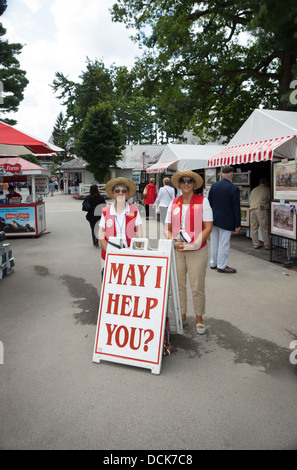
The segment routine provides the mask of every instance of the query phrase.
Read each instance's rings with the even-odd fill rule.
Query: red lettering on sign
[[[156,281],[155,288],[161,288],[160,282],[161,280],[161,274],[163,266],[157,266],[157,270]]]
[[[120,315],[126,316],[130,316],[132,309],[128,310],[130,311],[126,313],[126,307],[127,305],[130,306],[132,301],[132,297],[129,295],[123,295],[122,298],[122,302],[121,311]]]
[[[113,273],[114,277],[118,274],[118,278],[116,284],[122,284],[122,275],[124,263],[119,263],[117,268],[115,263],[111,263],[111,266],[109,283],[112,283],[112,275]]]
[[[111,263],[110,275],[109,280],[109,284],[114,283],[111,281],[115,280],[117,285],[127,285],[136,287],[137,285],[136,278],[135,265],[130,263],[123,282],[123,273],[124,263]],[[146,266],[146,270],[143,265],[137,265],[140,277],[138,287],[145,287],[145,277],[150,267],[151,266]]]
[[[135,265],[131,264],[130,266],[129,264],[129,268],[124,282],[123,285],[127,285],[127,280],[130,279],[131,281],[132,282],[128,285],[135,286],[136,286],[135,273]]]
[[[107,334],[108,335],[106,345],[112,346],[113,340],[119,348],[124,348],[129,343],[130,348],[135,351],[141,348],[142,344],[142,340],[144,337],[143,351],[147,352],[149,347],[148,344],[153,340],[154,336],[154,332],[150,329],[144,330],[141,328],[137,328],[133,327],[129,328],[123,325],[120,326],[107,323],[106,322]]]
[[[140,297],[136,296],[116,294],[108,293],[108,300],[106,314],[118,315],[125,316],[131,316],[135,318],[141,318],[150,319],[150,315],[151,311],[158,305],[158,299],[154,298],[146,298],[145,309],[139,312],[139,303]],[[127,306],[129,310],[127,312]]]

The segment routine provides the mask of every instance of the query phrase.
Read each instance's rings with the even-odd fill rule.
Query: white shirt
[[[211,207],[207,198],[205,196],[203,199],[203,209],[202,220],[205,221],[213,221],[213,215]],[[189,207],[189,204],[184,204],[183,203],[182,208],[181,229],[185,228],[184,227],[184,223],[186,214]],[[172,202],[171,202],[168,208],[167,214],[166,216],[165,223],[170,224],[171,224],[171,210]]]
[[[175,197],[175,193],[174,188],[168,185],[164,185],[166,186],[161,187],[159,191],[157,199],[155,201],[155,205],[163,207],[168,207],[171,201],[172,202],[173,201]]]
[[[110,211],[110,215],[114,215],[114,223],[112,218],[106,221],[103,213],[98,226],[106,230],[106,224],[110,223],[111,224],[115,223],[116,227],[116,238],[117,238],[123,241],[123,246],[125,247],[129,246],[127,244],[125,229],[126,229],[126,222],[125,218],[127,213],[130,213],[130,206],[128,202],[126,202],[124,211],[122,211],[119,215],[116,211],[115,206],[114,200],[111,205]],[[138,209],[137,214],[135,222],[135,226],[138,226],[142,224],[141,218]]]

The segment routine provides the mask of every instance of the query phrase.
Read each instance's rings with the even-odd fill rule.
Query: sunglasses
[[[116,194],[121,194],[119,193],[126,194],[127,192],[127,190],[125,189],[118,189],[114,190],[115,195]]]
[[[193,178],[182,178],[178,181],[181,183],[192,183],[194,182]]]

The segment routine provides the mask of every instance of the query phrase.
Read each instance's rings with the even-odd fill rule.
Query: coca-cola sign
[[[0,175],[4,176],[8,174],[21,174],[22,172],[22,168],[20,164],[19,163],[15,164],[12,164],[7,163],[3,164],[0,164]]]

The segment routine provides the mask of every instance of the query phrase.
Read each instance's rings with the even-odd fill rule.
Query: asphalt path
[[[15,260],[14,273],[0,281],[0,338],[4,351],[4,363],[0,365],[0,448],[22,450],[55,449],[114,450],[192,450],[297,449],[296,416],[297,354],[289,345],[297,339],[296,306],[297,272],[231,248],[229,264],[239,271],[231,276],[208,269],[206,285],[206,334],[197,336],[194,315],[189,294],[189,323],[182,335],[171,335],[172,354],[163,358],[160,376],[147,369],[103,361],[98,364],[92,360],[100,293],[100,249],[93,247],[89,225],[81,208],[81,201],[56,192],[54,197],[45,198],[47,233],[37,238],[9,238]],[[160,230],[160,224],[154,221],[147,236]]]

